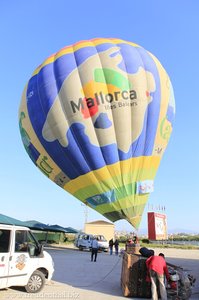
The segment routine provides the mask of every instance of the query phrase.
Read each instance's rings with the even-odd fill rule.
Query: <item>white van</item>
[[[87,249],[90,250],[91,248],[91,246],[94,235],[91,234],[81,233],[77,235],[74,245],[79,248],[79,250]],[[99,249],[100,250],[107,252],[109,248],[108,242],[103,235],[95,235],[98,241]]]
[[[24,286],[27,292],[32,293],[40,292],[44,285],[46,280],[51,280],[54,270],[53,261],[50,255],[45,251],[43,251],[43,247],[39,244],[32,233],[29,228],[18,226],[0,224],[0,289],[1,289],[13,286]]]

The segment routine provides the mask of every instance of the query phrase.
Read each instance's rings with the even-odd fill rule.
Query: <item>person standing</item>
[[[133,242],[134,244],[138,244],[138,238],[135,234],[133,237]]]
[[[94,262],[96,262],[97,258],[98,249],[99,247],[98,242],[95,236],[94,236],[92,241],[91,244],[91,260],[92,262],[94,257]]]
[[[112,238],[110,241],[109,239],[109,245],[110,255],[112,255],[113,251],[113,247],[114,243]]]
[[[115,251],[115,255],[118,255],[119,246],[119,242],[117,238],[114,243]]]
[[[147,259],[146,262],[147,269],[149,273],[151,281],[151,288],[152,296],[152,300],[158,300],[158,295],[156,281],[157,283],[158,280],[159,284],[161,299],[163,300],[167,300],[167,295],[166,288],[164,282],[164,276],[165,274],[168,282],[170,279],[170,277],[166,263],[163,252],[158,255],[160,256],[152,256]]]

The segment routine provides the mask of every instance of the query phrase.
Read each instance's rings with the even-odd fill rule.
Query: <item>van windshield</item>
[[[34,246],[34,248],[38,248],[38,244],[36,240],[32,234],[31,233],[31,232],[23,230],[17,230],[15,234],[15,252],[28,252],[28,249],[32,246]]]
[[[103,235],[97,235],[98,242],[99,241],[106,242],[107,241]]]

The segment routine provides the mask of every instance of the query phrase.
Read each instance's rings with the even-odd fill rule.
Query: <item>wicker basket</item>
[[[134,254],[130,254],[126,252],[124,252],[122,265],[121,280],[121,285],[123,293],[124,296],[128,297],[147,298],[151,298],[151,287],[150,283],[146,282],[146,258],[145,258],[140,255]]]

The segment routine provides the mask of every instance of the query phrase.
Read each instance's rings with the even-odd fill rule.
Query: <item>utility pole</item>
[[[84,208],[84,228],[86,223],[87,223],[88,217],[88,206],[87,205],[82,203],[81,206],[85,207]]]

